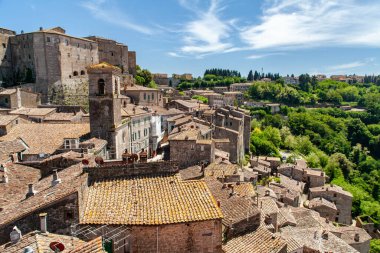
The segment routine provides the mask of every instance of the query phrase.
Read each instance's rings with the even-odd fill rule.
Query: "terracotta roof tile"
[[[81,245],[70,251],[67,253],[106,253],[106,252],[103,248],[103,244],[102,237],[98,237],[94,239]]]
[[[258,253],[276,253],[284,250],[288,246],[285,240],[279,236],[273,234],[265,228],[261,227],[255,231],[232,239],[228,241],[226,245],[223,246],[223,250],[227,253],[239,253],[243,252]]]
[[[0,126],[4,126],[9,124],[11,122],[19,117],[18,115],[0,115]]]
[[[62,182],[52,187],[51,184],[53,175],[51,175],[42,179],[35,184],[34,188],[37,193],[29,198],[15,201],[4,207],[4,210],[1,212],[0,227],[13,221],[21,218],[33,212],[51,204],[58,200],[78,192],[77,191],[87,179],[87,174],[82,174],[82,165],[74,165],[57,173]],[[27,190],[24,190],[25,197]]]
[[[138,225],[152,225],[178,223],[185,222],[218,219],[223,218],[222,213],[208,188],[204,182],[200,181],[184,181],[180,180],[178,175],[164,175],[160,176],[144,176],[114,179],[99,181],[94,182],[89,188],[88,197],[83,218],[80,223],[87,224],[115,224]]]
[[[224,218],[223,219],[223,223],[228,226],[231,226],[235,223],[237,223],[247,219],[247,217],[259,216],[260,213],[256,206],[254,206],[253,200],[248,196],[244,195],[244,187],[238,190],[239,194],[235,191],[236,194],[231,195],[231,189],[227,187],[223,186],[223,184],[217,180],[211,177],[205,178],[206,183],[216,200],[220,203]],[[235,188],[237,184],[233,184]]]
[[[79,138],[84,135],[88,134],[90,130],[89,124],[43,124],[19,124],[14,127],[7,135],[0,137],[0,141],[8,141],[13,140],[17,138],[22,138],[29,147],[28,154],[40,154],[38,153],[52,154],[53,153],[62,146],[65,138]]]
[[[38,231],[34,231],[22,236],[22,239],[18,242],[14,244],[10,242],[6,244],[0,246],[0,251],[4,253],[15,253],[24,252],[25,247],[31,247],[35,253],[55,253],[50,247],[50,243],[54,242],[58,242],[62,243],[65,247],[65,251],[73,249],[78,246],[82,245],[84,242],[79,239],[75,237],[56,234],[50,233],[42,233]]]
[[[10,155],[21,152],[27,150],[26,144],[24,144],[22,140],[18,139],[14,139],[14,140],[0,142],[0,161],[6,161],[9,159]]]

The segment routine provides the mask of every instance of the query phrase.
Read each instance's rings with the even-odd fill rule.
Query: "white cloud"
[[[185,57],[184,56],[179,54],[175,52],[168,52],[168,55],[172,57],[181,58]]]
[[[232,29],[231,24],[235,23],[233,20],[225,21],[220,18],[220,13],[224,8],[220,4],[220,0],[210,0],[210,6],[206,11],[200,10],[197,5],[199,1],[179,0],[180,4],[187,9],[192,10],[197,18],[185,24],[182,33],[184,36],[184,46],[181,47],[179,51],[186,54],[202,54],[199,57],[210,54],[223,52],[223,51],[232,49],[233,45],[225,40],[229,38],[229,33]]]
[[[327,0],[266,0],[263,9],[263,13],[258,24],[248,26],[244,28],[240,35],[241,40],[247,44],[253,49],[281,49],[309,47],[332,46],[367,46],[380,47],[380,3],[375,2],[367,3],[362,0],[341,0],[337,1]]]
[[[107,8],[104,4],[107,3],[107,0],[90,0],[81,3],[81,6],[90,11],[95,18],[100,19],[111,24],[117,25],[131,30],[137,31],[137,32],[150,35],[153,34],[153,30],[145,26],[136,23],[131,21],[122,13],[116,9]]]
[[[270,56],[279,55],[284,55],[284,53],[270,53],[266,54],[256,54],[248,56],[247,59],[260,59],[265,58]]]
[[[348,63],[340,64],[341,65],[330,66],[328,69],[331,71],[336,71],[347,70],[354,69],[359,67],[366,66],[373,62],[374,62],[375,59],[373,58],[368,58],[361,61],[356,61]]]

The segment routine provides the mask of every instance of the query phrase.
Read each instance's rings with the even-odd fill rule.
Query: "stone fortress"
[[[1,86],[21,85],[42,94],[42,102],[46,102],[60,104],[82,104],[88,102],[88,75],[86,69],[88,66],[102,62],[106,62],[119,67],[124,75],[134,75],[136,71],[136,53],[128,50],[128,46],[109,39],[93,36],[82,38],[68,35],[64,29],[60,27],[56,27],[51,29],[45,29],[41,28],[37,31],[33,32],[16,34],[16,32],[6,29],[0,28],[0,80]],[[133,78],[125,78],[131,80]]]

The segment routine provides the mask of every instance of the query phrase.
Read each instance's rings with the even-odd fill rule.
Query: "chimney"
[[[18,226],[14,226],[12,232],[10,234],[10,239],[13,244],[17,243],[18,242],[19,242],[22,237],[22,233],[21,232],[17,227]]]
[[[28,191],[26,195],[26,198],[28,198],[35,195],[37,193],[34,189],[34,188],[33,184],[28,184]]]
[[[40,220],[40,231],[43,233],[47,233],[47,213],[41,213],[39,214]]]
[[[230,196],[233,196],[235,193],[234,189],[234,185],[230,185],[231,191]]]
[[[359,233],[356,233],[354,238],[355,242],[359,242],[360,238],[360,237]]]
[[[39,31],[43,31],[43,27],[41,27],[40,26]]]
[[[21,94],[21,90],[20,88],[16,88],[16,94],[17,108],[23,107],[22,106]]]
[[[58,170],[56,169],[52,172],[54,172],[53,175],[52,186],[54,186],[62,182],[61,181],[61,180],[58,176]]]
[[[8,183],[9,181],[9,179],[7,175],[5,173],[2,177],[2,183]]]

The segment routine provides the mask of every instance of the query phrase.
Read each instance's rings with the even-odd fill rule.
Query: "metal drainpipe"
[[[156,252],[159,253],[159,248],[158,250],[159,244],[159,228],[157,225],[157,235],[156,248]]]

